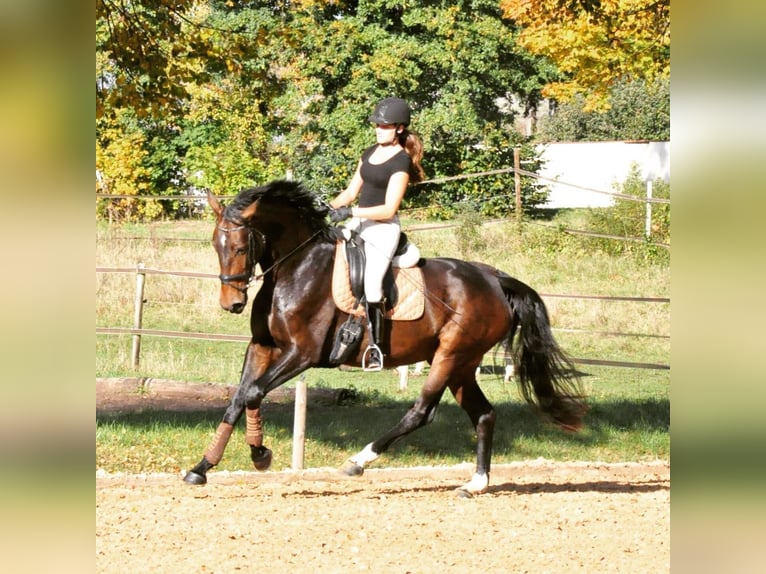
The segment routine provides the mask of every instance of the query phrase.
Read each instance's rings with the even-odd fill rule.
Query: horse
[[[206,198],[216,217],[212,240],[220,265],[219,306],[234,314],[242,313],[248,302],[248,287],[257,279],[262,283],[252,302],[250,321],[251,338],[246,350],[239,385],[201,461],[183,476],[188,484],[206,484],[206,472],[219,463],[234,427],[246,412],[246,441],[251,447],[251,458],[257,470],[268,469],[272,451],[263,445],[260,406],[266,394],[310,368],[337,368],[330,359],[335,337],[349,315],[338,308],[331,293],[331,279],[338,238],[327,219],[329,206],[298,182],[277,179],[266,185],[244,189],[225,207],[210,190]],[[471,419],[477,438],[475,470],[469,482],[457,489],[463,497],[483,493],[488,489],[496,413],[477,383],[476,371],[486,353],[501,343],[513,359],[521,396],[545,418],[567,432],[580,430],[587,406],[574,366],[552,335],[547,309],[539,294],[528,285],[489,265],[442,256],[419,260],[423,275],[424,310],[420,319],[404,321],[385,320],[386,364],[392,367],[426,361],[431,365],[419,396],[397,425],[350,458],[341,470],[348,475],[359,475],[396,441],[432,421],[446,388]],[[358,352],[345,361],[345,365],[360,366],[368,334],[364,334]],[[256,263],[262,272],[256,277]]]

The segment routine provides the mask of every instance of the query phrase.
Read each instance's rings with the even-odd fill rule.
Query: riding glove
[[[330,210],[330,219],[333,223],[337,223],[349,218],[352,217],[352,211],[350,207],[345,206],[339,208]]]
[[[336,241],[345,240],[345,236],[344,236],[342,228],[338,227],[331,227],[333,226],[327,228],[327,234],[330,239]]]

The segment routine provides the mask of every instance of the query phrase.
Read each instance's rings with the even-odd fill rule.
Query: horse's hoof
[[[474,495],[470,492],[469,491],[462,488],[459,488],[455,490],[456,494],[459,498],[470,499],[474,497]]]
[[[258,449],[253,449],[253,452],[251,452],[251,459],[253,462],[255,469],[259,471],[265,471],[269,469],[272,461],[272,451],[265,447],[261,447]],[[260,451],[256,453],[255,450]]]
[[[193,471],[188,471],[186,475],[185,475],[183,479],[187,484],[198,485],[202,485],[206,484],[207,480],[205,475],[197,473]]]
[[[364,467],[357,464],[353,462],[349,462],[339,471],[347,476],[359,476],[363,475],[364,471]]]

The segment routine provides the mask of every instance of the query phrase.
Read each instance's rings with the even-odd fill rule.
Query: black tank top
[[[368,160],[378,145],[373,145],[364,151],[361,158],[362,162],[360,172],[363,182],[360,193],[359,207],[371,207],[384,204],[388,182],[393,174],[401,172],[410,173],[412,166],[412,159],[403,149],[382,164],[371,164]]]

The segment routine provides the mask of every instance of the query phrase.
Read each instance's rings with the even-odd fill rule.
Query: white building
[[[575,142],[542,144],[538,147],[538,151],[542,150],[542,157],[544,164],[538,173],[550,189],[549,201],[541,207],[550,208],[595,207],[606,207],[613,204],[613,197],[600,192],[616,193],[615,184],[622,184],[626,179],[634,163],[638,165],[643,177],[646,181],[660,179],[666,182],[670,182],[670,142]]]

